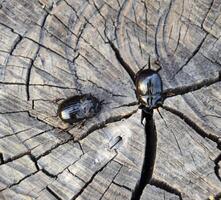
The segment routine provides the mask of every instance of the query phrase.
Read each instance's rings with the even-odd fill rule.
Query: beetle
[[[139,108],[142,109],[141,118],[141,122],[143,125],[143,119],[149,118],[149,114],[151,114],[153,110],[163,105],[164,98],[163,97],[163,85],[162,80],[158,72],[161,68],[155,71],[150,68],[150,57],[149,60],[148,69],[143,69],[143,68],[139,71],[137,73],[135,77],[136,95],[137,98],[140,105]]]
[[[82,95],[78,95],[70,97],[66,99],[62,102],[60,104],[58,107],[57,114],[60,118],[63,121],[67,123],[71,124],[90,118],[94,116],[100,111],[101,107],[101,102],[95,97],[90,94],[84,94]]]

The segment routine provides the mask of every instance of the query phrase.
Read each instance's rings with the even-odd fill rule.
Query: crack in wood
[[[198,125],[186,115],[183,113],[173,108],[166,106],[161,107],[166,110],[167,111],[168,111],[177,116],[187,124],[202,137],[204,138],[208,138],[209,139],[217,144],[217,148],[221,149],[221,138],[218,136],[214,134],[210,133],[209,133],[205,131]]]
[[[221,162],[221,153],[214,161],[215,165],[214,170],[215,174],[217,177],[220,182],[221,180],[221,174],[219,173]]]
[[[117,94],[115,94],[109,90],[105,88],[100,86],[96,83],[91,80],[87,79],[89,80],[86,80],[86,81],[91,83],[97,87],[97,88],[102,90],[111,95],[114,97],[126,97],[128,96]],[[81,79],[81,80],[85,82],[85,80]]]
[[[18,159],[23,157],[24,156],[28,155],[33,162],[35,163],[36,171],[34,171],[34,172],[27,175],[18,181],[10,185],[3,189],[0,189],[0,193],[1,192],[7,189],[8,188],[10,188],[14,186],[18,185],[23,181],[29,177],[35,175],[37,172],[38,174],[39,169],[37,165],[36,166],[35,158],[34,160],[30,153],[29,151],[28,153],[13,157],[15,158],[13,159],[8,159],[8,160],[3,162],[2,164],[5,164],[9,162],[12,162]]]
[[[160,61],[160,54],[158,46],[158,33],[159,35],[160,26],[162,22],[163,14],[159,19],[157,23],[155,34],[154,38],[155,42],[155,53],[158,61],[159,59]]]
[[[49,87],[54,88],[67,89],[79,91],[77,88],[75,88],[64,86],[55,85],[47,84],[29,84],[29,86],[36,86]]]
[[[113,178],[113,179],[106,189],[102,194],[100,198],[99,199],[99,200],[103,200],[102,199],[113,183],[116,177],[117,177],[121,170],[123,166],[120,164],[120,167],[117,172]],[[115,161],[114,160],[114,162],[115,162]]]
[[[0,26],[1,25],[7,28],[13,32],[14,33],[21,36],[23,39],[26,39],[34,43],[47,50],[50,51],[50,52],[55,54],[63,59],[67,61],[71,62],[73,61],[69,59],[57,52],[49,47],[48,47],[43,44],[38,42],[33,39],[26,36],[22,36],[21,34],[17,32],[12,28],[7,25],[0,22]]]
[[[31,75],[31,71],[35,61],[39,53],[40,49],[40,45],[38,45],[38,47],[33,58],[32,60],[31,58],[31,62],[27,70],[26,79],[26,89],[27,101],[31,100],[30,99],[30,93],[29,88]],[[39,43],[41,43],[43,39],[43,28],[45,25],[47,18],[50,15],[46,14],[43,19],[41,26],[41,28],[39,36]]]
[[[1,192],[7,189],[7,188],[11,188],[12,187],[20,184],[21,182],[34,175],[39,172],[37,171],[35,171],[35,172],[28,175],[24,177],[17,182],[10,185],[6,188],[1,190],[0,191]]]
[[[132,192],[132,189],[124,185],[122,185],[114,181],[111,183],[117,186],[125,189],[131,192]]]
[[[112,107],[112,109],[115,109],[125,107],[138,106],[139,105],[137,101],[133,102],[126,104],[121,105],[116,107]]]
[[[184,67],[188,65],[188,64],[192,59],[200,50],[206,39],[209,34],[207,32],[204,37],[200,43],[196,48],[191,55],[186,61],[175,73],[172,78],[173,80],[179,72],[183,70]]]
[[[120,64],[121,64],[128,74],[133,82],[134,84],[135,82],[135,73],[132,69],[124,60],[119,51],[112,41],[111,40],[107,38],[107,35],[106,37],[108,40],[108,42],[110,46],[114,52],[117,59]]]
[[[170,185],[166,182],[165,181],[154,178],[153,177],[150,183],[150,185],[152,185],[156,187],[164,190],[170,193],[177,195],[179,198],[180,200],[184,199],[182,197],[182,193],[176,188],[174,188],[174,187]]]
[[[46,189],[49,193],[53,195],[53,197],[54,197],[58,200],[63,200],[63,199],[59,197],[56,193],[47,186]]]
[[[219,71],[219,74],[214,78],[205,79],[197,83],[195,83],[191,85],[183,86],[175,88],[167,89],[163,92],[163,95],[164,99],[175,96],[180,95],[184,95],[184,94],[198,90],[204,87],[207,87],[221,81],[221,71]]]
[[[152,176],[154,168],[155,159],[156,155],[157,141],[157,134],[153,117],[153,111],[147,114],[146,112],[145,121],[145,148],[143,164],[141,174],[141,176],[135,187],[135,188],[132,194],[131,200],[138,200],[140,199],[144,189],[145,188],[147,184],[149,184],[152,178]]]
[[[210,12],[213,6],[214,2],[214,0],[212,0],[210,4],[207,12],[206,13],[205,17],[202,22],[201,25],[201,29],[205,30],[204,25],[206,18],[207,20],[208,15]]]
[[[0,153],[1,154],[2,154],[1,158],[3,162],[2,161],[0,165],[6,164],[10,162],[14,161],[27,155],[30,155],[31,153],[29,149],[27,152],[24,152],[17,155],[11,157],[6,160],[4,160],[4,157],[2,153]]]
[[[99,123],[95,124],[89,128],[87,132],[84,134],[82,134],[78,139],[77,137],[77,141],[84,139],[84,138],[93,132],[103,128],[107,126],[105,125],[112,123],[120,121],[124,119],[127,119],[137,112],[138,109],[137,109],[133,111],[124,115],[113,116]]]
[[[57,179],[57,176],[60,174],[56,175],[55,175],[51,173],[44,168],[41,168],[41,171],[48,176],[52,178]],[[62,173],[62,172],[61,171],[61,173]]]
[[[71,200],[74,200],[78,198],[76,197],[78,197],[82,194],[89,184],[93,181],[97,174],[103,170],[111,161],[113,161],[118,154],[116,150],[115,152],[116,152],[115,156],[112,157],[114,158],[112,158],[102,167],[94,173],[88,182],[86,182],[86,183],[81,189]]]

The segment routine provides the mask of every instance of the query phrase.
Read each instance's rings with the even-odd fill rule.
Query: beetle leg
[[[86,119],[83,119],[83,121],[79,122],[78,126],[80,130],[82,127],[83,127],[86,121]]]

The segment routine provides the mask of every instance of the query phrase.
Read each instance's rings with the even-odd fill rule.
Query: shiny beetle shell
[[[149,69],[145,69],[147,70],[143,70],[137,74],[136,79],[136,92],[137,98],[140,104],[146,108],[151,109],[157,108],[158,107],[162,105],[163,103],[162,93],[163,89],[162,81],[160,76],[156,71]]]
[[[72,124],[94,116],[99,112],[101,108],[100,103],[97,98],[89,94],[85,94],[83,95],[79,95],[68,98],[62,102],[61,103],[58,107],[57,115],[60,117],[62,121]]]

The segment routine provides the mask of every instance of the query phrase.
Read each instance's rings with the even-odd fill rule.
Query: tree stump
[[[141,171],[144,161],[145,143],[144,127],[140,122],[141,115],[135,93],[135,88],[130,72],[137,73],[150,59],[152,69],[157,69],[161,66],[160,74],[164,83],[165,99],[164,106],[159,109],[161,116],[155,109],[153,118],[155,123],[157,136],[156,158],[151,183],[147,184],[140,199],[144,200],[179,199],[188,200],[221,199],[221,89],[221,58],[220,54],[221,46],[220,36],[221,30],[221,1],[215,0],[202,1],[172,0],[155,1],[151,0],[60,0],[1,0],[0,17],[0,162],[0,199],[45,199],[74,199],[97,200],[130,199],[139,180],[142,175]],[[101,110],[96,116],[72,125],[68,125],[61,121],[57,115],[57,107],[64,98],[84,94],[91,94],[101,101]]]

